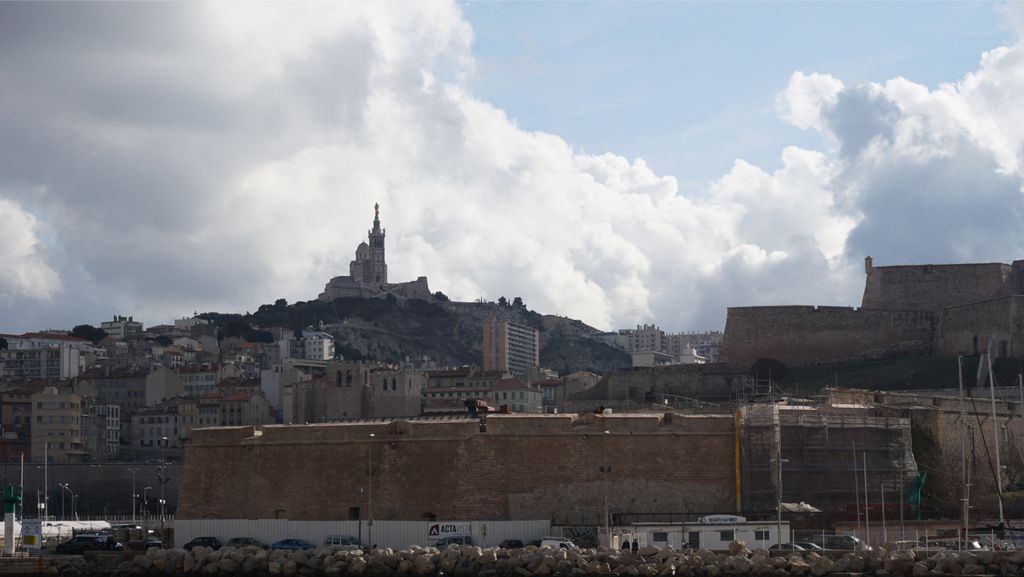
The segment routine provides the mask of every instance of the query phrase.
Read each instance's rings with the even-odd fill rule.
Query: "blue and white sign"
[[[733,515],[709,515],[705,516],[698,517],[698,522],[703,524],[720,525],[746,523],[748,521],[745,517]]]

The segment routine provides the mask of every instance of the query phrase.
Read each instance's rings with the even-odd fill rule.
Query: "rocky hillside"
[[[591,337],[597,330],[577,320],[533,312],[521,304],[434,302],[390,298],[341,298],[327,304],[318,300],[288,304],[282,300],[260,307],[255,313],[243,315],[208,313],[200,316],[214,320],[223,336],[241,336],[250,340],[270,340],[269,328],[282,327],[294,331],[323,323],[323,329],[336,337],[336,351],[348,359],[394,361],[425,357],[435,359],[440,366],[481,364],[482,323],[489,318],[495,317],[537,328],[541,338],[541,366],[566,374],[578,370],[601,372],[630,365],[629,355]]]

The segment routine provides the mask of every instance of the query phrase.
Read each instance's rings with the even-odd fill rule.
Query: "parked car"
[[[801,551],[805,550],[803,547],[795,543],[783,543],[781,544],[776,544],[769,547],[769,550],[778,551]]]
[[[105,544],[97,535],[77,535],[56,546],[56,553],[61,554],[82,554],[87,551],[102,550],[106,548]]]
[[[499,547],[503,549],[515,549],[524,548],[524,543],[522,540],[514,539],[506,539],[499,544]]]
[[[439,539],[434,543],[434,547],[441,548],[454,544],[459,545],[472,545],[472,539],[468,536],[450,536]]]
[[[541,547],[548,547],[558,549],[578,550],[579,549],[577,545],[571,541],[560,538],[549,537],[541,540]]]
[[[801,547],[805,550],[821,552],[825,550],[819,545],[815,543],[811,542],[794,542],[794,544]]]
[[[207,547],[216,550],[221,547],[221,543],[216,537],[208,536],[201,536],[203,537],[198,537],[190,541],[183,546],[185,550],[190,551],[195,547]]]
[[[271,549],[294,550],[303,550],[314,549],[316,546],[304,540],[298,539],[282,539],[270,545]]]
[[[147,535],[144,540],[144,544],[146,549],[153,548],[163,548],[163,542],[160,536],[153,534],[155,535]]]
[[[266,544],[254,538],[248,537],[236,537],[229,540],[226,545],[232,547],[240,547],[253,546],[267,549],[268,547]]]
[[[356,537],[345,535],[329,535],[325,537],[324,545],[329,546],[348,546],[359,547],[360,543]]]
[[[834,550],[870,550],[870,547],[858,538],[850,535],[825,535],[823,541],[822,545],[825,549]]]

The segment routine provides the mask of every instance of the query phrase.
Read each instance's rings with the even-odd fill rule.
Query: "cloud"
[[[60,276],[46,263],[45,252],[37,236],[38,223],[36,218],[14,202],[0,198],[0,222],[4,223],[0,230],[0,269],[3,273],[0,277],[0,303],[13,301],[15,297],[24,297],[31,300],[44,301],[49,300],[60,287]]]
[[[0,209],[6,248],[20,273],[0,281],[0,290],[22,295],[0,307],[8,331],[98,321],[118,312],[156,323],[197,310],[245,311],[282,297],[290,301],[314,299],[330,277],[344,273],[380,201],[392,281],[429,275],[432,288],[461,300],[521,296],[533,309],[576,317],[605,329],[654,321],[669,329],[721,328],[726,306],[761,304],[859,304],[862,257],[871,253],[880,264],[1011,259],[1019,255],[1020,201],[1024,76],[1019,47],[994,48],[962,81],[932,90],[904,78],[849,87],[829,74],[794,72],[776,102],[781,119],[827,136],[826,151],[780,146],[779,167],[768,170],[737,158],[729,172],[700,190],[679,190],[676,176],[659,174],[641,159],[584,152],[555,134],[524,130],[502,110],[472,95],[473,33],[455,3],[378,3],[344,4],[257,4],[242,10],[226,4],[0,4]],[[40,248],[39,230],[46,230],[47,251]]]

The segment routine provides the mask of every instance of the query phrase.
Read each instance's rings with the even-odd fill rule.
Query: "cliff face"
[[[597,330],[577,320],[550,315],[544,316],[525,307],[492,303],[467,303],[388,298],[341,298],[328,303],[316,301],[261,306],[258,311],[240,318],[253,327],[285,327],[295,330],[323,323],[323,329],[336,337],[336,351],[347,359],[358,360],[366,359],[399,361],[425,357],[436,360],[440,366],[482,364],[481,340],[483,320],[495,317],[535,328],[540,332],[540,365],[565,374],[578,370],[599,372],[630,366],[629,354],[592,338]],[[238,323],[238,315],[205,315],[219,324]]]

